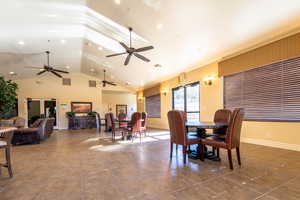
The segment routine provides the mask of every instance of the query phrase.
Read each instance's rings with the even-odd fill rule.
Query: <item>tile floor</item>
[[[109,135],[92,130],[79,131],[57,131],[46,141],[40,144],[32,145],[14,146],[12,154],[13,159],[14,179],[8,179],[6,169],[3,169],[0,179],[0,200],[7,200],[49,200],[58,200],[62,199],[71,200],[88,200],[92,199],[107,200],[121,199],[144,200],[182,200],[207,200],[214,199],[227,200],[231,199],[244,200],[250,199],[271,200],[293,200],[300,199],[300,152],[291,151],[243,143],[241,147],[242,167],[238,167],[235,157],[234,170],[229,170],[225,151],[221,151],[222,162],[189,160],[185,167],[182,163],[182,153],[175,154],[170,163],[169,154],[168,131],[151,130],[148,137],[144,138],[141,145],[137,139],[134,143],[119,141],[112,143]],[[3,152],[0,152],[0,162],[4,157]]]

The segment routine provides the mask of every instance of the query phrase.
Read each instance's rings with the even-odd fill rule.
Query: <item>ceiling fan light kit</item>
[[[128,65],[130,60],[132,56],[133,55],[138,58],[146,62],[150,62],[150,60],[144,56],[138,53],[150,50],[154,48],[153,46],[149,46],[140,48],[135,49],[137,48],[132,47],[132,30],[134,30],[130,27],[129,26],[130,38],[130,43],[129,47],[124,43],[123,42],[119,42],[121,46],[125,49],[125,52],[109,55],[105,56],[108,57],[112,57],[121,55],[128,54],[125,60],[124,64],[125,66]]]

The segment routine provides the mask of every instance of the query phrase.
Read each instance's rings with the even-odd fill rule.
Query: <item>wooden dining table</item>
[[[208,121],[187,121],[185,124],[185,125],[188,131],[189,128],[197,128],[197,136],[203,138],[210,136],[209,134],[206,134],[206,129],[214,129],[227,128],[228,126],[228,124],[212,122]],[[206,147],[205,157],[208,159],[216,161],[220,161],[220,158],[216,157],[213,153],[213,152],[208,151]],[[198,150],[194,151],[190,154],[190,158],[195,159],[199,159],[200,157],[200,155],[198,155],[199,149],[199,147],[200,149],[199,144],[196,149]]]

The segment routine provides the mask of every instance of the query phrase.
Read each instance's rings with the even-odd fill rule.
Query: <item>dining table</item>
[[[206,129],[214,129],[227,128],[228,126],[228,124],[215,122],[207,121],[187,121],[185,124],[188,132],[189,128],[195,128],[197,129],[197,133],[195,134],[200,138],[205,138],[211,136],[211,134],[207,134],[206,131]],[[206,147],[205,149],[205,158],[215,161],[220,161],[220,158],[215,156],[213,152],[212,151],[208,151]],[[200,147],[200,145],[198,145],[195,151],[192,151],[189,157],[193,159],[200,159],[200,155],[198,154]]]

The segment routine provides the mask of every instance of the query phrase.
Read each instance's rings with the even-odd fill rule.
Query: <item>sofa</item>
[[[42,118],[36,120],[31,127],[27,128],[20,128],[14,131],[14,135],[12,140],[12,144],[16,145],[23,144],[35,143],[37,144],[45,140],[50,137],[53,131],[53,128],[55,120],[54,118]]]

